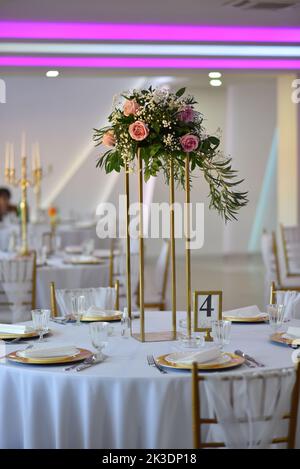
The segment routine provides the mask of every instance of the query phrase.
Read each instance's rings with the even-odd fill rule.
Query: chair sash
[[[115,309],[116,301],[116,289],[109,287],[105,288],[101,287],[99,288],[89,288],[67,289],[57,289],[55,292],[57,301],[60,311],[63,316],[67,316],[71,313],[73,308],[72,303],[72,299],[79,296],[83,295],[85,298],[86,309],[92,306],[109,310]]]
[[[211,375],[205,380],[204,387],[206,391],[210,414],[216,416],[219,425],[212,425],[209,440],[223,441],[228,449],[257,449],[268,448],[274,437],[281,437],[286,434],[286,422],[282,421],[283,416],[290,413],[290,400],[296,376],[294,368],[290,368],[257,373],[244,373],[238,380],[236,375],[227,375],[225,380],[222,374]]]

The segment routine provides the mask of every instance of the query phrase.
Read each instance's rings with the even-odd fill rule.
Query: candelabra
[[[16,175],[16,171],[14,165],[13,150],[11,150],[10,160],[10,164],[6,164],[5,171],[5,181],[14,187],[20,187],[21,191],[21,201],[20,205],[21,219],[21,237],[22,241],[21,250],[21,255],[25,256],[29,254],[28,244],[27,223],[28,210],[27,195],[27,191],[28,187],[33,185],[33,181],[30,180],[27,176],[27,160],[26,156],[22,156],[21,161],[21,175],[19,179]]]

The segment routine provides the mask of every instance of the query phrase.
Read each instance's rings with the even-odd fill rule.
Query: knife
[[[246,354],[240,350],[236,350],[235,353],[240,356],[253,363],[258,367],[264,367],[266,366],[262,363],[258,361],[252,357],[250,355]]]

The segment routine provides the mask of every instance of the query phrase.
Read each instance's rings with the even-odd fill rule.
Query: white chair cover
[[[92,306],[109,310],[114,310],[116,303],[116,292],[115,288],[106,287],[108,288],[101,287],[99,288],[91,288],[69,289],[56,289],[56,298],[60,311],[63,316],[67,316],[71,313],[73,308],[72,303],[72,297],[78,297],[81,295],[85,296],[86,308],[87,309]]]
[[[3,292],[1,295],[1,302],[2,304],[0,312],[1,322],[15,323],[16,322],[31,320],[32,287],[33,289],[33,257],[25,258],[3,259],[0,260],[0,282],[2,286]],[[5,303],[11,303],[11,305],[5,305]]]
[[[280,291],[276,291],[276,303],[285,305],[285,314],[284,319],[288,320],[293,318],[300,319],[300,292],[296,291],[282,291],[278,290]]]
[[[278,241],[278,256],[280,275],[281,285],[285,287],[300,287],[300,272],[296,257],[294,253],[298,251],[296,251],[290,247],[289,235],[293,238],[296,234],[290,234],[295,232],[294,227],[283,227],[283,233],[279,233],[277,237]],[[286,265],[286,261],[284,247],[284,243],[283,236],[285,236],[288,255],[288,266]],[[288,276],[288,273],[299,274],[299,275]],[[300,249],[300,243],[299,245],[299,251]]]
[[[290,411],[291,395],[295,381],[295,368],[290,368],[256,373],[244,373],[241,379],[234,379],[239,375],[226,375],[226,379],[220,373],[207,377],[204,383],[211,416],[215,416],[220,424],[212,425],[208,437],[208,441],[223,441],[228,449],[259,449],[268,448],[273,438],[287,436],[287,423],[282,421],[282,417]],[[268,417],[268,420],[256,420],[263,417]]]

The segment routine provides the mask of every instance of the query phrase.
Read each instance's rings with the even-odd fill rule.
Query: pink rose
[[[135,115],[138,110],[140,106],[139,105],[136,101],[135,99],[131,100],[126,100],[124,104],[123,111],[125,116]]]
[[[109,130],[103,135],[102,142],[105,146],[114,146],[116,142],[115,135],[114,137],[114,132],[111,130]]]
[[[141,141],[145,139],[149,134],[149,129],[147,125],[144,122],[140,121],[136,121],[129,126],[129,133],[132,139],[137,141]]]
[[[192,134],[186,134],[180,138],[180,142],[183,149],[186,153],[188,153],[194,151],[198,148],[200,141],[199,137],[196,136]]]
[[[189,122],[193,122],[195,118],[196,113],[190,105],[187,105],[183,110],[178,113],[178,117],[180,121],[188,123]]]

